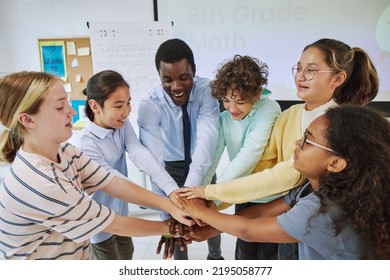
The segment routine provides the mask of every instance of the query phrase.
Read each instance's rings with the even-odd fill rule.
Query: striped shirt
[[[5,178],[0,189],[0,259],[89,259],[89,238],[111,224],[115,214],[107,207],[102,205],[91,199],[88,195],[105,186],[115,177],[82,153],[79,149],[69,144],[62,144],[58,152],[60,163],[53,162],[45,157],[19,150],[12,165],[10,174]]]

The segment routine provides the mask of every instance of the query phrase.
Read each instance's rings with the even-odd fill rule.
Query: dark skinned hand
[[[169,258],[171,258],[175,249],[176,242],[178,244],[180,251],[184,251],[185,249],[185,241],[183,237],[177,237],[179,238],[171,237],[167,237],[163,235],[160,240],[157,247],[156,254],[159,254],[161,251],[162,246],[164,245],[164,252],[163,257],[164,259]]]
[[[220,231],[208,225],[200,227],[196,225],[192,227],[192,232],[188,232],[185,236],[185,241],[187,244],[192,242],[193,241],[200,242],[204,241],[221,233]]]
[[[162,246],[164,245],[164,252],[163,257],[164,259],[173,257],[172,256],[175,248],[175,244],[177,243],[181,252],[185,250],[185,244],[190,243],[185,241],[185,240],[182,236],[189,234],[192,232],[192,227],[189,227],[180,223],[176,220],[172,218],[171,217],[169,224],[170,234],[173,236],[169,237],[162,235],[157,247],[156,253],[159,254],[161,251]]]
[[[164,252],[163,257],[164,259],[171,258],[173,254],[175,245],[175,238],[167,237],[163,235],[162,235],[157,247],[156,254],[159,254],[161,251],[162,246],[164,245]]]

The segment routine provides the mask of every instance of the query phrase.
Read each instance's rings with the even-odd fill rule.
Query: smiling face
[[[249,113],[251,111],[256,100],[241,99],[241,94],[237,91],[232,92],[232,89],[228,89],[226,96],[222,98],[224,108],[227,110],[232,118],[237,121],[244,119]]]
[[[131,100],[129,87],[125,86],[119,86],[104,102],[103,108],[93,99],[89,100],[89,104],[94,113],[94,118],[93,122],[98,125],[104,128],[111,129],[119,129],[123,127],[125,122],[131,111],[130,99]]]
[[[195,74],[190,64],[185,58],[181,60],[173,63],[160,62],[160,68],[159,73],[163,89],[168,95],[171,99],[174,104],[178,106],[185,105],[188,101],[194,82],[194,78]]]
[[[297,90],[297,96],[306,102],[307,109],[310,110],[325,104],[332,99],[334,91],[339,84],[335,83],[337,79],[337,75],[335,75],[331,72],[317,72],[312,80],[307,81],[304,76],[303,71],[300,71],[294,78]],[[316,47],[310,47],[303,52],[297,66],[303,69],[309,66],[316,70],[322,71],[327,70],[333,70],[327,64],[323,53]]]

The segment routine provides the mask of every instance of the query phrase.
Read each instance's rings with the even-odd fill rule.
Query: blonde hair
[[[49,86],[56,82],[60,82],[59,78],[47,73],[41,72],[18,72],[6,76],[0,79],[0,121],[5,128],[0,137],[0,160],[8,163],[12,163],[18,150],[24,142],[24,129],[18,120],[19,113],[36,114],[39,110],[40,106],[46,93],[48,92]]]

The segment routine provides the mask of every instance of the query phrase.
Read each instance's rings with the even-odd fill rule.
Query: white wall
[[[38,43],[39,38],[65,37],[82,36],[89,36],[89,31],[86,23],[93,21],[153,21],[153,0],[0,0],[0,73],[6,73],[25,70],[32,71],[40,71],[40,67]]]
[[[276,1],[262,0],[158,0],[159,20],[174,22],[173,36],[186,40],[194,50],[198,75],[213,78],[215,70],[220,63],[238,53],[256,56],[268,64],[270,68],[269,85],[276,100],[296,100],[295,89],[290,68],[296,63],[304,46],[319,38],[328,37],[339,39],[353,46],[362,47],[370,54],[380,75],[380,93],[375,101],[390,101],[390,81],[387,77],[390,72],[390,0],[369,1],[365,0],[332,0],[324,1],[302,0],[280,0]],[[153,21],[153,0],[0,0],[0,74],[24,70],[40,70],[38,38],[84,36],[90,36],[86,23],[94,21]]]
[[[376,66],[380,79],[380,88],[376,101],[390,101],[390,81],[389,77],[390,69],[390,0],[377,0],[373,1],[363,0],[329,0],[325,1],[315,0],[279,0],[275,1],[265,0],[166,0],[166,5],[160,7],[160,20],[167,19],[174,22],[173,31],[174,36],[184,39],[193,49],[199,75],[213,78],[218,65],[226,59],[232,58],[234,54],[249,55],[257,57],[269,65],[269,86],[272,91],[272,97],[278,100],[297,100],[295,86],[291,72],[291,67],[296,64],[304,47],[309,44],[321,38],[334,38],[343,41],[353,47],[360,47],[367,51]]]

